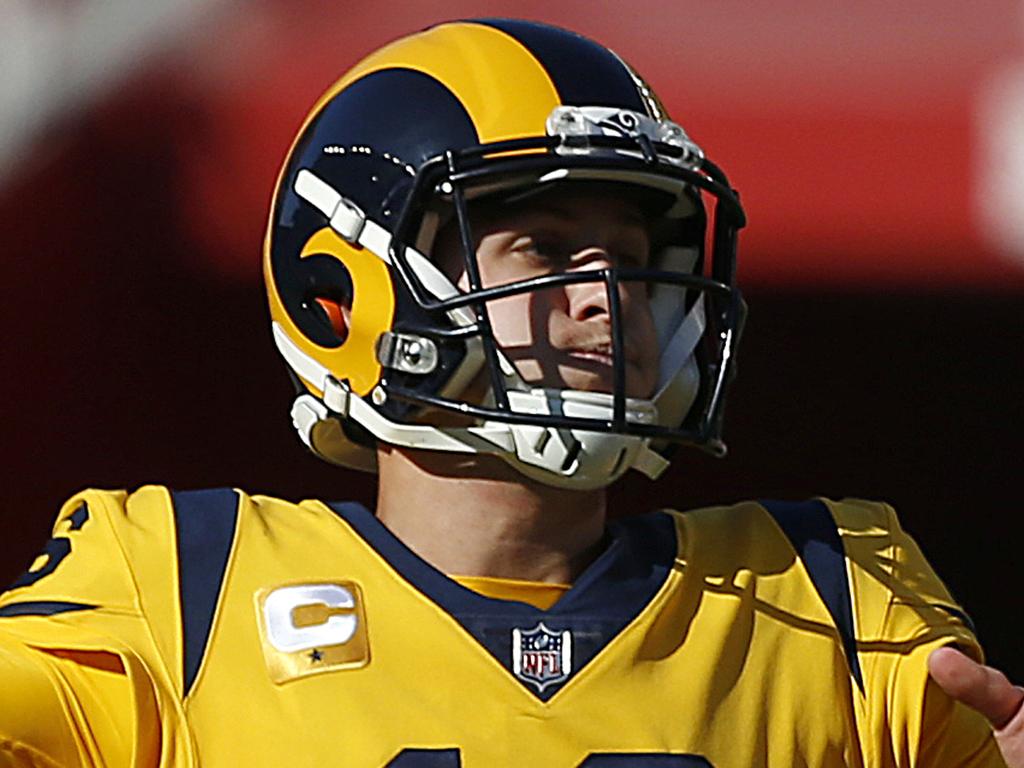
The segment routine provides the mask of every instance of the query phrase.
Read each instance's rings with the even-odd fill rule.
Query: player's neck
[[[600,552],[605,520],[605,491],[580,492],[557,489],[528,481],[494,457],[457,458],[429,453],[392,449],[379,453],[380,477],[377,514],[381,521],[411,549],[441,571],[452,575],[485,576],[570,583]]]

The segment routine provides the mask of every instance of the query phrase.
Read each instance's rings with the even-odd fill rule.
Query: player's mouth
[[[589,361],[613,367],[615,358],[614,347],[609,341],[582,345],[562,350],[565,354],[572,358]],[[630,348],[627,342],[622,350],[623,358],[627,366],[638,366],[642,363],[638,350]]]
[[[614,358],[610,351],[606,351],[587,349],[575,349],[567,351],[567,355],[572,358],[594,362],[611,367],[614,365]]]

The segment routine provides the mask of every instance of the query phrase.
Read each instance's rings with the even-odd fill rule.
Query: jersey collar
[[[354,501],[329,504],[399,575],[454,618],[469,633],[530,691],[546,702],[582,669],[649,604],[669,575],[679,547],[673,519],[663,511],[613,521],[607,526],[605,550],[592,562],[560,600],[546,611],[522,602],[487,597],[467,589],[419,557],[387,529],[369,510]],[[521,674],[522,640],[540,627],[570,644],[560,680],[532,681]]]

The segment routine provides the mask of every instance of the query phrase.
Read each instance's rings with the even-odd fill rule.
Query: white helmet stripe
[[[366,218],[362,210],[340,194],[334,188],[307,169],[301,169],[296,176],[294,187],[296,194],[317,208],[329,219],[331,227],[349,243],[358,243]]]

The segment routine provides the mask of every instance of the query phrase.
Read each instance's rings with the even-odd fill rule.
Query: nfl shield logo
[[[566,680],[572,671],[572,637],[570,631],[554,632],[540,622],[534,629],[524,631],[517,628],[512,630],[512,650],[513,672],[520,679],[537,687],[538,692],[543,692],[547,686]]]

